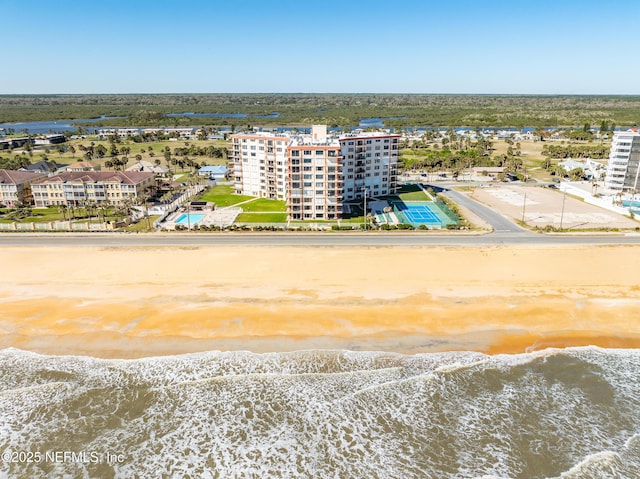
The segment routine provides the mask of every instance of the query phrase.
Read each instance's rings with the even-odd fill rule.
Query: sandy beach
[[[3,247],[0,254],[3,273],[0,283],[0,348],[13,347],[45,353],[131,358],[212,350],[282,351],[315,348],[394,351],[408,353],[454,350],[471,350],[492,353],[513,353],[553,346],[594,345],[605,347],[640,347],[640,246],[377,247]]]

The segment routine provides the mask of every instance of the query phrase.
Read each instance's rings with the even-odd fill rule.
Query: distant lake
[[[102,120],[124,118],[126,117],[113,117],[101,116],[96,118],[84,119],[78,119],[34,122],[8,123],[0,123],[0,129],[14,129],[16,134],[23,133],[27,130],[29,134],[40,134],[57,133],[76,132],[78,128],[70,123],[89,123]],[[90,132],[95,129],[89,128]]]
[[[5,130],[12,129],[18,134],[26,131],[30,134],[44,134],[74,132],[78,131],[76,126],[70,123],[90,123],[105,120],[127,118],[125,117],[115,117],[101,116],[95,118],[32,122],[10,123],[0,123],[0,128]],[[238,113],[203,113],[183,112],[185,113],[167,114],[166,117],[188,117],[205,118],[209,117],[214,118],[246,118],[250,115]],[[250,118],[279,118],[279,112],[273,112],[268,115],[262,115],[250,116]],[[101,128],[89,127],[87,132],[94,133]],[[111,126],[108,128],[119,128],[116,126]]]
[[[389,120],[401,119],[405,119],[407,116],[397,116],[395,117],[381,117],[361,118],[358,127],[361,128],[384,128],[384,121]]]
[[[267,115],[251,115],[239,113],[204,113],[184,112],[182,113],[174,113],[165,115],[168,117],[183,117],[210,118],[248,118],[246,117],[255,118],[279,118],[279,112],[273,112]]]

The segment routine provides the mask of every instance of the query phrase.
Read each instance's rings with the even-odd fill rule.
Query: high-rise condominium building
[[[605,188],[611,191],[618,192],[630,192],[634,190],[640,191],[640,133],[633,130],[615,133],[612,143],[609,157],[605,179]]]
[[[344,201],[361,199],[366,195],[370,197],[396,193],[398,148],[400,135],[380,132],[361,132],[339,136],[329,135],[325,125],[312,126],[311,134],[281,133],[257,133],[233,135],[230,159],[233,163],[236,193],[285,200],[289,218],[294,220],[337,219],[344,213]]]

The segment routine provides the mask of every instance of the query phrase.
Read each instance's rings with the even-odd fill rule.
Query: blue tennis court
[[[459,224],[459,219],[445,204],[440,201],[432,202],[417,201],[413,202],[402,201],[390,202],[399,223],[410,224],[416,227],[425,226],[430,229],[447,227],[453,225]]]
[[[401,202],[396,202],[394,205],[394,212],[402,218],[403,216],[408,223],[415,225],[425,224],[436,225],[441,225],[441,221],[437,214],[425,203],[414,203],[416,204]]]

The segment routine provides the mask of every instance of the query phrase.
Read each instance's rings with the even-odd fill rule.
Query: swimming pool
[[[624,207],[640,208],[640,201],[636,201],[624,200],[622,203]]]
[[[185,225],[189,224],[194,225],[201,221],[205,216],[204,214],[199,214],[185,213],[180,216],[175,222],[176,224]]]

